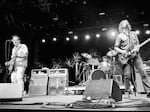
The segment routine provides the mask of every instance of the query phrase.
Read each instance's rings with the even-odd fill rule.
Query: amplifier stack
[[[31,78],[29,86],[29,95],[60,95],[65,94],[65,87],[68,86],[68,69],[64,69],[66,68],[62,69],[32,69],[31,72]]]
[[[47,88],[48,84],[47,86],[48,79],[49,69],[32,69],[31,72],[31,77],[29,87],[29,93],[28,91],[29,95],[47,95],[48,94],[47,91],[48,86]]]
[[[65,87],[68,86],[68,70],[66,69],[51,69],[49,70],[49,74],[48,89],[48,94],[50,95],[54,95],[65,94]]]

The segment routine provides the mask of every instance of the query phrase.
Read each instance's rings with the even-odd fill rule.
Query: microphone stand
[[[6,40],[5,43],[5,62],[9,61],[10,53],[10,47],[11,41],[10,40]],[[10,82],[10,78],[9,74],[10,76],[8,69],[7,65],[6,67],[5,65],[5,75],[3,81],[4,79],[4,83],[6,83]]]

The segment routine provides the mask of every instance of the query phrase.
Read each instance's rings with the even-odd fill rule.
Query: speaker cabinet
[[[50,69],[49,77],[48,88],[48,94],[51,95],[61,95],[65,94],[65,87],[68,86],[68,70],[66,69]]]
[[[47,90],[48,84],[47,86],[48,82],[48,76],[46,75],[34,75],[36,76],[32,76],[30,80],[29,89],[28,94],[31,95],[47,95]]]
[[[21,101],[22,99],[22,89],[23,91],[22,85],[13,83],[0,83],[0,101]]]
[[[89,80],[89,81],[84,92],[83,97],[86,98],[90,97],[92,99],[103,99],[112,98],[117,102],[122,100],[122,92],[121,92],[119,87],[117,83],[112,79],[101,79],[99,80]]]
[[[46,76],[47,75],[48,77],[49,73],[49,69],[45,68],[46,69],[32,69],[31,72],[31,77],[33,77],[36,76],[34,77],[39,76]]]

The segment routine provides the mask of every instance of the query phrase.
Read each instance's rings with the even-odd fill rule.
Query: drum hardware
[[[88,79],[91,69],[90,64],[86,62],[81,62],[80,65],[79,69],[80,67],[80,72],[77,79],[79,80],[77,81],[80,81],[82,82],[81,83],[86,81]],[[81,80],[82,80],[83,81],[81,81]]]

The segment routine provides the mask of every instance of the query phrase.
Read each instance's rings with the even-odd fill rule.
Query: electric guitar
[[[122,54],[118,54],[118,60],[123,64],[127,64],[128,60],[131,59],[132,59],[137,55],[138,51],[135,49],[140,48],[146,44],[150,41],[150,38],[148,38],[148,39],[141,43],[140,45],[136,46],[131,50],[127,50],[127,54],[126,55]]]
[[[12,59],[4,64],[7,66],[9,76],[11,74],[14,68],[15,60],[15,58]]]
[[[20,45],[16,50],[14,54],[15,54],[13,58],[9,61],[8,61],[4,64],[7,66],[9,73],[8,71],[9,76],[12,72],[14,68],[15,62],[17,57],[17,53],[18,51],[21,47]]]

